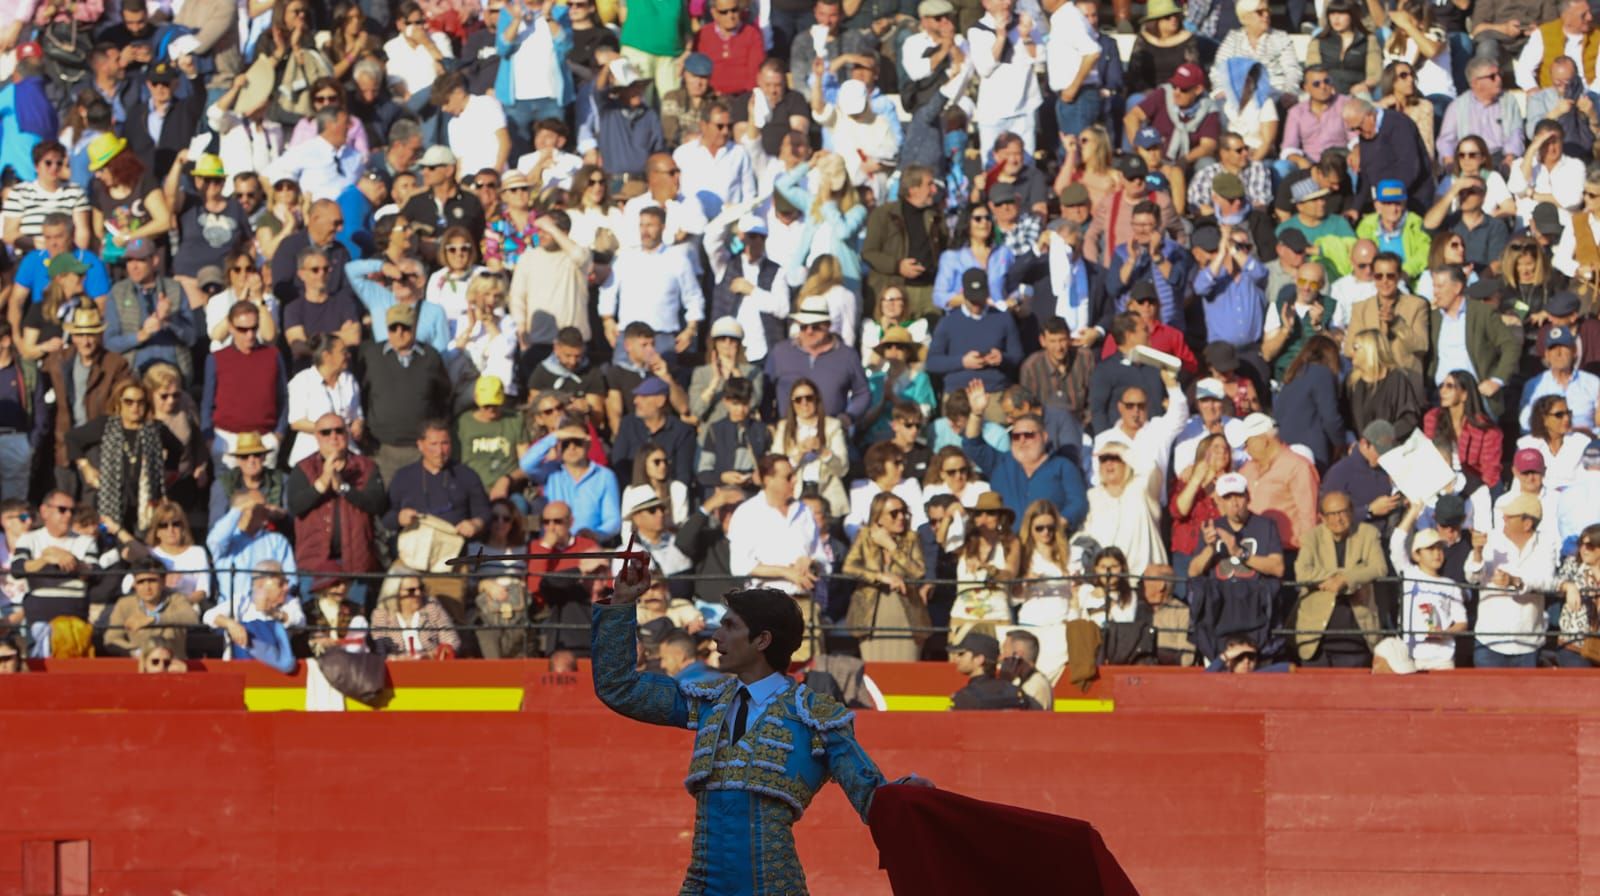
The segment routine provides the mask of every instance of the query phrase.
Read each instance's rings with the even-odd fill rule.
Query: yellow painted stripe
[[[942,712],[950,709],[950,700],[949,696],[896,694],[886,694],[885,699],[887,711],[926,712]],[[1106,699],[1068,698],[1057,698],[1054,703],[1054,711],[1059,712],[1086,713],[1108,713],[1114,710],[1114,701]]]
[[[384,707],[385,711],[489,711],[512,712],[521,710],[525,690],[518,687],[412,687],[397,689],[390,703]],[[248,711],[304,711],[305,693],[303,688],[245,688],[245,700]],[[347,698],[346,709],[350,711],[371,711],[369,707]]]

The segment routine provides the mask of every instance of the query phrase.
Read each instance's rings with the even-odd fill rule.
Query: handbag
[[[465,539],[455,531],[454,526],[439,517],[419,513],[416,524],[399,534],[396,540],[396,553],[398,561],[405,566],[418,572],[441,572],[446,570],[446,562],[459,556],[465,544]]]

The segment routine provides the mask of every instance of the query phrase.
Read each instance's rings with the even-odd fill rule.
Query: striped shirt
[[[20,219],[21,235],[35,238],[40,237],[44,218],[55,211],[71,215],[89,208],[88,198],[81,188],[69,182],[62,182],[54,192],[44,190],[36,180],[16,184],[5,198],[3,211],[4,217]]]

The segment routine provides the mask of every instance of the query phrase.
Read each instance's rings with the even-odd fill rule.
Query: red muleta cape
[[[887,871],[893,891],[901,896],[932,896],[949,893],[1017,892],[1082,896],[1137,896],[1138,892],[1089,822],[975,799],[945,790],[907,785],[885,785],[875,792],[868,822],[880,855],[880,867]]]

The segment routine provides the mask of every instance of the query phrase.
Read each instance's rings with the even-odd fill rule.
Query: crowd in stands
[[[0,5],[0,269],[0,608],[1,656],[131,655],[157,671],[199,655],[256,659],[280,669],[332,649],[401,659],[585,652],[589,611],[620,547],[646,551],[659,578],[639,606],[647,661],[699,676],[729,587],[766,585],[793,595],[813,629],[797,659],[952,660],[976,681],[968,703],[1047,706],[1056,681],[1086,681],[1096,664],[1200,665],[1211,668],[1588,666],[1600,658],[1600,442],[1592,441],[1600,395],[1600,41],[1586,0],[1238,2],[1093,0],[275,0],[17,0]]]

